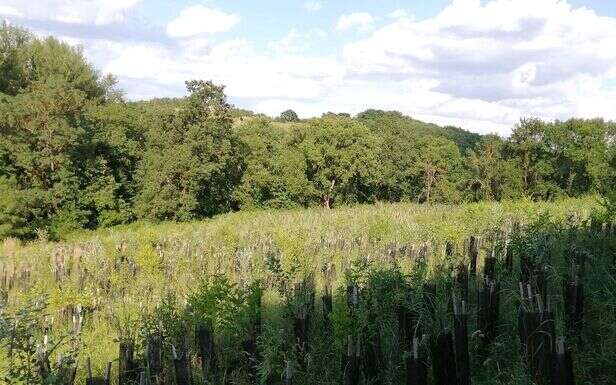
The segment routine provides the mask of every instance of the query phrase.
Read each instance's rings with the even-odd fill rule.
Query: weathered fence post
[[[119,343],[119,370],[118,372],[119,384],[129,384],[136,383],[138,379],[137,374],[135,371],[135,365],[133,360],[134,352],[133,343],[129,341],[124,341]]]
[[[484,277],[485,277],[490,281],[496,280],[495,279],[496,261],[495,252],[493,249],[490,256],[485,258],[484,263]]]
[[[162,385],[164,380],[162,376],[162,339],[159,334],[156,334],[148,336],[146,344],[146,361],[147,371],[149,375],[149,381],[154,385]]]
[[[452,333],[448,330],[443,330],[435,339],[432,337],[431,346],[432,366],[435,385],[457,385],[457,375]]]
[[[461,263],[456,270],[455,281],[455,287],[460,293],[462,297],[462,300],[468,303],[469,278],[469,274],[467,266]]]
[[[456,365],[458,378],[457,385],[470,385],[469,353],[468,342],[468,316],[465,301],[461,301],[460,305],[454,302],[454,333],[455,353]]]
[[[474,276],[476,273],[477,260],[479,253],[479,241],[477,237],[473,236],[471,236],[469,242],[469,250],[468,250],[470,261],[470,275]]]
[[[332,282],[334,274],[334,268],[332,264],[328,262],[323,268],[323,273],[325,281],[324,294],[322,297],[323,309],[323,320],[327,332],[331,329],[331,324],[330,315],[333,310],[333,299]]]
[[[293,384],[293,380],[294,370],[293,363],[291,360],[287,360],[285,365],[284,376],[284,385],[291,385]]]
[[[204,325],[198,325],[196,332],[197,341],[199,352],[199,356],[201,360],[201,368],[203,377],[207,378],[213,370],[214,368],[215,355],[214,350],[214,338],[212,333],[208,327]]]
[[[478,328],[482,333],[482,340],[484,348],[488,345],[493,342],[497,335],[497,330],[499,317],[500,301],[500,286],[495,280],[490,280],[486,277],[483,287],[478,291],[478,311],[477,320]]]
[[[419,347],[419,342],[418,338],[414,338],[412,342],[412,351],[407,355],[406,362],[406,367],[407,371],[406,376],[406,385],[427,385],[427,371],[428,367],[426,359],[420,358]]]
[[[172,346],[172,352],[174,364],[176,383],[176,385],[191,385],[191,379],[190,364],[189,360],[188,355],[185,349],[182,349],[179,355],[175,346]]]
[[[561,337],[557,340],[554,361],[554,370],[552,378],[552,385],[574,385],[575,383],[572,358],[570,350],[566,348],[564,338]]]
[[[359,342],[359,337],[357,340],[357,344],[355,345],[353,337],[350,334],[347,338],[347,347],[345,356],[343,358],[343,381],[344,385],[359,385],[359,376],[361,353],[361,348]]]
[[[542,384],[546,384],[553,375],[553,361],[555,327],[553,314],[549,308],[544,307],[541,295],[533,293],[530,283],[525,290],[521,290],[522,298],[521,322],[519,322],[520,332],[520,337],[525,348],[525,353],[531,376],[535,382]]]

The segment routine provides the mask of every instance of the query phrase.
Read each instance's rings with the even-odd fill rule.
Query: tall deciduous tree
[[[507,198],[515,198],[523,195],[522,176],[516,159],[507,160],[503,158],[503,148],[506,141],[495,135],[487,135],[482,138],[475,150],[470,150],[467,159],[467,165],[470,169],[470,174],[467,183],[467,188],[471,194],[471,199],[476,201],[483,200],[499,200]]]
[[[237,140],[232,131],[232,119],[224,91],[224,87],[202,81],[191,81],[186,83],[190,95],[183,106],[177,111],[169,111],[147,132],[147,147],[138,171],[138,177],[141,189],[136,200],[136,211],[140,217],[161,220],[188,220],[230,210],[232,206],[231,194],[239,179],[240,161],[237,151]]]
[[[84,183],[81,171],[83,152],[88,136],[88,127],[83,124],[83,113],[96,99],[105,95],[105,90],[99,83],[99,75],[84,59],[80,51],[52,38],[41,40],[34,39],[19,29],[3,26],[0,33],[2,44],[2,57],[9,58],[11,72],[0,75],[3,95],[0,102],[0,189],[13,192],[0,198],[0,221],[3,235],[31,236],[38,229],[47,229],[54,235],[87,225],[89,214],[80,201]]]
[[[296,112],[290,109],[289,109],[282,112],[279,117],[279,120],[283,122],[298,122],[299,118]]]
[[[449,202],[456,203],[461,201],[462,197],[460,190],[460,186],[464,179],[463,159],[455,143],[442,137],[423,137],[417,142],[418,150],[418,154],[414,163],[415,179],[420,190],[417,196],[417,201],[426,203],[439,202]]]
[[[245,165],[242,175],[241,182],[234,194],[239,203],[241,208],[284,208],[311,205],[312,186],[306,178],[304,156],[298,148],[290,145],[290,134],[286,131],[274,129],[269,121],[262,119],[257,119],[240,126],[237,131],[243,145]]]
[[[363,125],[349,118],[325,118],[313,120],[309,125],[296,128],[294,135],[293,144],[299,148],[305,157],[306,167],[306,175],[313,188],[313,192],[322,203],[323,207],[331,208],[336,201],[342,203],[374,201],[374,187],[378,178],[378,158],[379,140]]]

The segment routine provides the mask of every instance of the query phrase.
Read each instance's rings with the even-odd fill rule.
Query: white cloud
[[[433,116],[438,121],[456,121],[468,128],[495,126],[504,135],[521,116],[535,115],[548,119],[563,118],[574,116],[615,116],[611,108],[616,102],[616,92],[603,89],[601,85],[606,74],[616,72],[616,51],[604,49],[616,45],[616,19],[600,16],[587,8],[574,8],[564,0],[495,0],[484,3],[478,0],[456,0],[434,18],[418,21],[400,18],[375,31],[368,37],[346,45],[343,52],[345,67],[352,78],[371,79],[382,83],[431,79],[437,83],[430,90],[449,97],[442,103],[427,108],[415,107],[415,114],[419,116]],[[596,103],[589,102],[589,95],[602,102]]]
[[[22,13],[16,9],[10,6],[4,5],[0,5],[0,15],[12,16],[23,17]]]
[[[364,12],[354,13],[346,15],[342,15],[338,20],[336,26],[336,30],[341,31],[352,29],[356,29],[360,31],[367,31],[373,28],[374,19],[372,15]]]
[[[478,132],[496,132],[506,135],[521,116],[536,116],[546,119],[566,119],[574,116],[616,118],[616,51],[605,47],[616,47],[616,18],[603,17],[586,8],[575,8],[563,0],[457,0],[435,17],[417,21],[404,12],[395,12],[380,21],[386,24],[379,28],[371,14],[344,15],[340,19],[335,29],[365,31],[362,36],[348,35],[354,40],[330,54],[311,55],[308,48],[316,46],[326,34],[323,30],[291,30],[279,39],[267,43],[267,50],[249,40],[236,38],[224,41],[213,39],[209,34],[230,29],[238,22],[239,16],[200,6],[195,14],[186,9],[166,29],[172,39],[165,38],[158,42],[88,40],[78,35],[60,35],[83,45],[87,56],[102,70],[117,74],[129,97],[133,99],[184,95],[184,79],[210,79],[227,86],[226,91],[241,106],[274,115],[287,108],[293,108],[303,117],[318,116],[327,111],[358,113],[368,108],[395,109],[416,118],[442,124],[453,124]],[[111,11],[105,17],[100,9],[83,15],[76,19],[106,20],[125,16],[127,9]],[[4,6],[0,13],[8,7],[31,17],[21,1],[0,0]]]
[[[318,99],[327,92],[330,87],[341,82],[344,72],[334,57],[308,57],[290,54],[278,57],[265,54],[256,49],[250,41],[236,39],[209,46],[199,54],[182,49],[178,51],[159,44],[117,44],[107,46],[109,59],[103,71],[117,74],[121,80],[129,84],[152,84],[158,87],[151,96],[176,96],[184,92],[182,88],[185,79],[209,79],[227,86],[226,91],[232,98],[259,99],[270,98],[293,99]],[[127,94],[132,98],[143,97],[139,88],[136,95],[130,87]],[[149,63],[144,69],[143,62]]]
[[[178,16],[167,25],[167,34],[172,37],[188,37],[198,35],[218,33],[227,31],[237,24],[241,20],[238,14],[229,14],[219,10],[200,5],[195,5],[186,8],[180,12]]]
[[[293,28],[287,35],[278,40],[268,42],[267,47],[273,52],[279,55],[292,54],[298,54],[313,46],[315,42],[327,36],[326,32],[320,29],[313,29],[303,33]]]
[[[69,23],[75,23],[79,24],[94,23],[98,25],[102,25],[122,21],[128,11],[135,7],[142,0],[98,0],[82,1],[60,0],[32,0],[28,1],[18,0],[2,0],[3,4],[0,7],[0,14],[6,14],[12,16],[29,19],[46,20],[52,20]]]
[[[409,18],[410,16],[407,10],[401,9],[397,9],[389,14],[390,17],[396,19],[405,18]]]
[[[521,87],[528,86],[532,85],[532,82],[536,79],[537,73],[537,66],[533,63],[526,63],[521,66],[514,71],[512,75],[512,85],[515,87]]]
[[[304,9],[311,12],[315,12],[321,10],[323,6],[322,2],[318,1],[307,1],[303,3],[303,5]]]

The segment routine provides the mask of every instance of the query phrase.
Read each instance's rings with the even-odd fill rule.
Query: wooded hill
[[[188,97],[140,102],[125,101],[112,76],[103,76],[86,61],[81,51],[53,38],[42,40],[15,26],[1,25],[0,36],[0,237],[60,237],[75,229],[105,227],[140,220],[188,221],[238,209],[322,206],[331,207],[358,203],[412,201],[421,203],[496,200],[525,197],[539,200],[601,192],[616,184],[615,124],[598,119],[545,122],[533,118],[521,120],[508,140],[493,135],[481,136],[453,127],[441,127],[416,120],[396,112],[369,110],[352,117],[343,113],[327,113],[321,118],[299,120],[293,111],[286,111],[274,119],[231,107],[221,86],[208,81],[187,81]]]

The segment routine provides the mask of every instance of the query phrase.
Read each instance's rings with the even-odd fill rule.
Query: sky
[[[239,107],[274,116],[290,107],[305,119],[330,111],[355,114],[370,108],[400,111],[417,119],[444,125],[455,125],[474,132],[507,135],[522,117],[565,120],[572,117],[616,119],[616,2],[604,0],[376,0],[294,0],[0,0],[0,19],[25,27],[40,36],[54,35],[72,45],[81,46],[87,59],[104,74],[111,73],[117,77],[127,99],[135,100],[186,95],[184,81],[192,79],[210,80],[225,85],[229,101]]]

